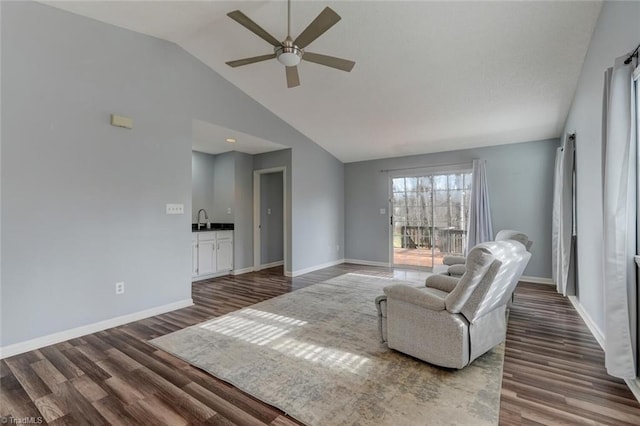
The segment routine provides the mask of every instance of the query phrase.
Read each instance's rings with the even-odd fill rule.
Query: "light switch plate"
[[[111,118],[111,125],[113,126],[120,127],[128,129],[132,129],[133,127],[133,122],[132,118],[128,117],[120,116],[112,113]]]
[[[380,210],[380,214],[382,215],[386,214],[386,210],[385,208],[381,208]]]
[[[182,204],[166,204],[166,213],[167,215],[178,214],[184,214],[184,205]]]

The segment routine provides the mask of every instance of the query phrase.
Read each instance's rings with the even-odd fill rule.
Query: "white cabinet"
[[[217,272],[216,251],[216,232],[203,232],[198,234],[198,275],[208,275]]]
[[[217,271],[229,271],[233,269],[233,236],[232,231],[219,231],[217,237]]]
[[[192,276],[197,276],[198,272],[198,241],[197,234],[193,233],[192,234]]]
[[[209,232],[197,232],[192,234],[193,276],[194,280],[223,275],[227,273],[233,269],[233,231],[211,231]],[[194,245],[194,237],[195,239],[195,248]]]

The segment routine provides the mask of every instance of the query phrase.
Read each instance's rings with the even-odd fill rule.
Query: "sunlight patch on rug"
[[[391,350],[379,341],[375,300],[384,287],[402,281],[361,274],[346,274],[339,277],[292,292],[152,340],[152,344],[200,368],[309,425],[423,425],[427,424],[490,425],[498,423],[500,392],[504,352],[503,344],[476,360],[462,371],[439,368]]]

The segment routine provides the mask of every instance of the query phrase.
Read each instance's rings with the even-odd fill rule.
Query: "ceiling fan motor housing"
[[[300,63],[302,56],[304,52],[292,43],[294,42],[288,36],[281,46],[274,47],[274,52],[276,53],[277,59],[280,63],[286,66],[296,66]]]

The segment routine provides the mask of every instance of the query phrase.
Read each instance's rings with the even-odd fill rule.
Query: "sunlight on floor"
[[[274,345],[273,349],[277,350],[287,355],[291,355],[329,368],[345,370],[352,373],[356,373],[360,369],[370,360],[359,355],[337,349],[326,347],[304,342],[294,339],[286,339],[284,342]]]
[[[203,323],[199,327],[231,337],[237,338],[244,341],[261,346],[265,345],[286,334],[297,327],[305,326],[308,322],[288,317],[267,312],[260,311],[249,308],[239,311],[231,316],[227,316]],[[274,321],[277,325],[273,325]]]

